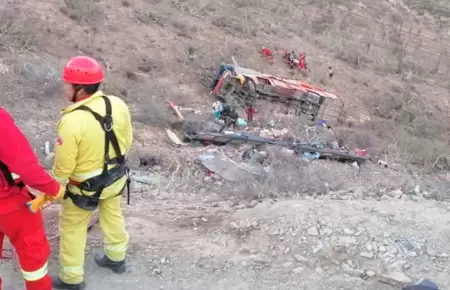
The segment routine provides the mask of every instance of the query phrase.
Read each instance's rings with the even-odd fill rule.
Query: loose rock
[[[430,192],[426,191],[424,191],[423,193],[422,191],[422,196],[427,199],[431,199],[432,198],[432,194]]]
[[[373,271],[368,270],[368,271],[365,272],[366,275],[371,278],[375,276],[377,274]]]
[[[314,227],[310,227],[307,231],[308,235],[313,236],[318,236],[319,234],[319,232],[316,226],[312,226]]]
[[[343,263],[341,267],[342,270],[349,275],[354,277],[358,277],[362,278],[364,275],[365,274],[364,271],[355,269],[350,265],[346,263]]]
[[[308,263],[308,259],[299,254],[295,254],[297,255],[294,255],[294,258],[299,262],[304,263]]]
[[[372,259],[374,256],[373,252],[362,252],[361,251],[360,256],[365,258]]]
[[[354,235],[354,231],[350,230],[352,229],[346,228],[344,230],[344,234],[351,236]]]
[[[400,199],[402,197],[403,193],[404,192],[400,189],[398,189],[393,191],[389,194],[392,196],[398,199]]]
[[[405,285],[413,282],[411,278],[406,275],[402,272],[398,271],[388,271],[388,272],[381,274],[378,279],[381,282],[395,286],[403,286]]]
[[[418,195],[420,194],[420,185],[416,185],[414,191],[415,194]]]
[[[426,250],[427,255],[432,256],[430,257],[435,257],[437,254],[437,252],[433,249],[429,247],[427,247]]]
[[[324,230],[323,228],[322,234],[326,236],[331,236],[333,232],[331,229],[327,228],[325,228]]]
[[[371,243],[367,243],[366,245],[366,249],[368,252],[372,252],[374,249],[372,244]]]
[[[302,267],[298,267],[293,269],[292,268],[292,272],[295,274],[299,274],[303,272],[304,270],[304,268]]]
[[[419,255],[414,251],[410,251],[412,252],[408,252],[407,255],[410,257],[416,257]]]
[[[403,268],[407,263],[407,262],[403,260],[398,260],[400,261],[397,261],[393,263],[388,267],[388,271],[399,271],[401,272]]]

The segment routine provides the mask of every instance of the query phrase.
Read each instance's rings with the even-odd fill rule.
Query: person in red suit
[[[63,196],[65,188],[49,175],[40,164],[29,143],[25,136],[15,124],[13,118],[7,111],[0,107],[0,134],[1,138],[0,145],[0,250],[2,250],[4,236],[8,237],[18,257],[22,273],[27,290],[52,290],[52,278],[47,274],[48,262],[50,247],[46,236],[41,212],[33,213],[25,204],[35,198],[29,192],[26,185],[47,195],[48,200],[52,201]],[[0,289],[2,289],[2,283],[0,278]]]
[[[306,68],[306,57],[305,52],[304,54],[303,52],[299,54],[298,68],[301,70],[307,69]]]
[[[271,62],[273,59],[273,55],[270,49],[265,47],[262,47],[262,50],[259,52],[264,56]]]
[[[256,109],[253,106],[253,104],[250,104],[247,108],[245,112],[247,116],[247,120],[249,124],[251,122],[253,121],[253,117],[256,113]]]

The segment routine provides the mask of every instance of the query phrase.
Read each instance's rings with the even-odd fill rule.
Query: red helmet
[[[70,59],[65,65],[63,72],[63,80],[68,83],[85,85],[101,83],[104,79],[104,75],[101,64],[94,59],[86,56],[77,56]]]

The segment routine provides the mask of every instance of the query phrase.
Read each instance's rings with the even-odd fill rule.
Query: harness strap
[[[0,163],[0,170],[4,176],[4,177],[7,182],[9,186],[13,186],[16,185],[12,175],[7,166],[1,160]]]
[[[105,141],[104,154],[105,162],[104,160],[103,170],[102,174],[105,174],[108,170],[108,165],[111,161],[109,154],[109,148],[110,144],[112,145],[114,150],[116,154],[116,159],[118,164],[125,164],[125,158],[122,154],[120,148],[117,138],[113,130],[112,110],[111,101],[105,96],[101,96],[105,102],[106,112],[105,116],[102,116],[88,107],[83,105],[74,110],[82,110],[90,112],[94,117],[100,124],[105,133]]]
[[[102,128],[105,133],[104,161],[103,168],[101,175],[106,176],[108,173],[108,165],[112,163],[111,161],[115,159],[116,163],[119,165],[125,164],[125,157],[126,156],[122,155],[118,141],[113,129],[112,108],[110,100],[106,96],[102,96],[105,103],[105,116],[102,116],[88,107],[83,105],[74,110],[81,110],[86,111],[91,113],[94,117],[100,124]],[[111,144],[115,152],[116,156],[115,158],[111,159],[109,155],[109,147]],[[104,185],[98,190],[96,191],[92,197],[99,198],[101,194],[104,189]]]

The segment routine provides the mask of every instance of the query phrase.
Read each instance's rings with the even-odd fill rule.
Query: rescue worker
[[[213,108],[214,118],[215,120],[219,120],[221,116],[222,108],[222,103],[219,101],[217,101],[213,103]]]
[[[289,53],[288,60],[289,64],[291,67],[292,68],[296,67],[295,66],[295,62],[296,54],[294,50],[293,50]]]
[[[254,122],[253,121],[253,117],[256,113],[256,109],[254,107],[252,103],[250,103],[247,108],[245,112],[247,116],[247,119],[248,123]]]
[[[57,126],[58,136],[56,144],[53,174],[60,182],[68,181],[65,197],[62,202],[59,224],[60,238],[60,268],[59,277],[53,277],[53,287],[57,289],[83,289],[87,286],[84,281],[84,260],[88,223],[95,209],[99,208],[100,226],[104,234],[104,254],[98,254],[93,259],[98,266],[110,269],[116,273],[126,272],[125,263],[126,251],[129,238],[125,226],[121,208],[121,195],[129,184],[128,169],[125,163],[125,156],[132,144],[132,126],[128,107],[120,98],[113,96],[106,96],[99,88],[104,79],[104,74],[101,66],[96,60],[85,56],[78,56],[69,60],[65,65],[62,76],[65,96],[72,104],[62,111],[62,117]]]
[[[18,257],[22,273],[27,290],[52,290],[52,279],[47,273],[47,261],[50,254],[50,248],[46,236],[41,212],[32,213],[25,204],[33,199],[25,185],[48,195],[46,200],[51,201],[61,197],[64,193],[64,188],[46,172],[39,162],[26,138],[17,126],[9,113],[0,107],[0,135],[2,139],[0,143],[0,260],[4,236],[8,237]],[[2,289],[2,282],[0,278],[0,289]]]
[[[262,50],[259,52],[262,54],[270,61],[274,60],[273,59],[273,56],[271,50],[269,48],[263,47],[262,46]]]
[[[235,106],[225,105],[224,106],[222,113],[222,117],[224,121],[224,124],[219,131],[219,133],[221,133],[226,129],[231,128],[229,127],[233,126],[233,128],[237,125],[237,121],[239,117],[238,113],[236,112],[236,108]]]
[[[307,69],[306,64],[306,54],[303,52],[299,54],[298,67],[299,70],[303,70]]]
[[[333,70],[333,69],[330,65],[328,68],[328,74],[330,81],[332,79],[334,75]]]
[[[245,81],[245,79],[244,75],[240,74],[235,77],[239,82],[241,85],[244,85]]]

